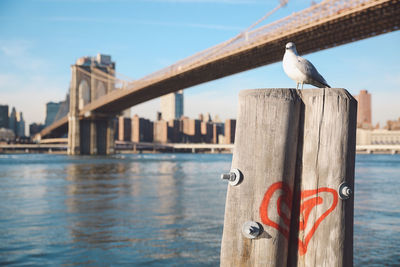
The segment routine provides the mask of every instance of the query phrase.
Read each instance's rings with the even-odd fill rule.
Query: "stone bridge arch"
[[[91,89],[89,83],[86,79],[82,79],[79,84],[78,89],[78,99],[79,103],[78,104],[78,108],[79,110],[83,109],[84,106],[91,102]]]
[[[99,114],[92,112],[81,113],[85,106],[100,97],[105,95],[113,89],[114,85],[112,79],[108,79],[106,74],[114,75],[115,63],[111,61],[111,56],[97,55],[97,57],[85,57],[78,59],[75,65],[70,66],[72,73],[70,91],[70,108],[68,116],[68,154],[72,155],[79,154],[109,154],[114,153],[114,125],[113,120],[116,114]]]

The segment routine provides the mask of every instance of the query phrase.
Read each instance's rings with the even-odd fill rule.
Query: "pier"
[[[175,152],[198,153],[233,153],[234,144],[220,144],[186,143],[182,143],[172,144],[168,143],[164,144],[140,142],[141,143],[129,142],[124,142],[116,141],[114,149],[115,149],[116,153],[130,153],[153,152]],[[60,138],[60,143],[53,143],[49,140],[35,144],[0,144],[0,153],[21,152],[52,152],[57,151],[66,153],[68,146],[67,139]],[[356,154],[400,154],[400,145],[356,145]]]

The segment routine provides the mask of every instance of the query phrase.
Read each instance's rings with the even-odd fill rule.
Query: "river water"
[[[0,265],[27,266],[176,266],[218,266],[223,222],[225,199],[227,184],[219,178],[221,173],[230,170],[231,155],[219,154],[150,154],[116,155],[108,157],[71,157],[64,155],[38,154],[27,154],[13,155],[0,155]],[[354,248],[354,266],[400,266],[400,155],[357,155],[356,170]]]

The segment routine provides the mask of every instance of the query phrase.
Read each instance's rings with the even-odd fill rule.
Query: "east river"
[[[108,157],[71,157],[64,155],[40,154],[0,154],[0,265],[17,266],[218,266],[227,183],[219,179],[220,174],[230,169],[232,155],[218,154],[120,154]],[[356,166],[354,245],[354,266],[400,266],[400,155],[357,155]]]

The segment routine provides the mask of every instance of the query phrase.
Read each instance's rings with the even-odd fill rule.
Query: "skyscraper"
[[[360,128],[370,128],[372,127],[371,108],[371,94],[369,94],[367,90],[360,90],[360,91],[359,95],[354,96],[358,102],[357,121],[357,127]]]
[[[161,97],[161,105],[162,119],[166,121],[169,121],[175,119],[179,119],[183,114],[183,92],[181,89],[180,91],[168,94]]]
[[[59,103],[53,102],[50,102],[46,103],[46,112],[45,125],[46,127],[52,124],[54,121],[62,103],[63,102],[57,102]]]
[[[9,109],[8,105],[0,105],[0,128],[9,128],[9,116],[8,111],[9,113]]]
[[[13,131],[14,134],[16,134],[17,130],[17,115],[15,107],[13,107],[10,114],[9,119],[9,126],[8,128]]]
[[[16,136],[23,137],[25,136],[25,122],[23,118],[23,114],[24,113],[21,112],[17,113],[16,132]]]

